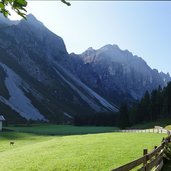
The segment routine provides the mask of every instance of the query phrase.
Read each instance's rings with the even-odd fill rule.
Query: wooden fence
[[[153,168],[153,171],[160,171],[163,166],[163,157],[165,145],[167,145],[170,141],[171,143],[171,136],[170,134],[167,138],[163,138],[161,145],[159,147],[155,146],[153,152],[152,150],[149,154],[146,148],[145,150],[144,148],[143,152],[143,156],[131,162],[117,168],[112,170],[113,171],[129,171],[138,167],[137,171],[151,171]]]
[[[136,129],[122,130],[115,130],[112,132],[127,132],[142,133],[163,133],[167,134],[171,132],[165,129],[159,129],[153,128],[155,129]]]

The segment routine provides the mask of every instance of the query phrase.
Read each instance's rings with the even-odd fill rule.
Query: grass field
[[[56,134],[56,136],[42,135],[28,133],[16,132],[6,132],[0,133],[0,171],[19,171],[17,170],[26,171],[68,171],[66,170],[75,171],[107,171],[126,163],[138,157],[142,156],[142,149],[147,148],[151,151],[155,145],[159,145],[163,136],[162,134],[142,133],[106,133],[92,134],[80,135],[60,136],[55,133],[55,126],[51,125],[51,129],[46,132],[52,134],[51,130],[53,127],[53,134]],[[60,126],[65,130],[63,133],[67,134],[67,129],[69,128],[68,132],[71,134],[71,132],[76,134],[76,128],[77,130],[77,134],[85,133],[87,128],[87,134],[91,129],[90,133],[95,132],[99,132],[97,127],[92,128],[90,127],[79,128],[79,127],[71,129],[71,127],[65,126]],[[34,126],[30,128],[34,133],[38,133],[41,129],[43,132],[42,126]],[[13,141],[15,142],[14,146],[10,146],[8,142]],[[16,127],[11,129],[13,129],[22,131],[22,127],[18,128]],[[101,128],[99,128],[103,130],[108,129],[111,131],[110,129],[105,127]],[[26,126],[23,130],[29,129]],[[57,125],[56,129],[60,127]]]

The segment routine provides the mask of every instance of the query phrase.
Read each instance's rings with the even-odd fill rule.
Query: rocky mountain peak
[[[38,20],[37,20],[35,16],[31,14],[28,14],[26,18],[28,19],[21,19],[19,23],[19,24],[21,28],[24,24],[24,27],[26,24],[28,28],[29,26],[29,29],[34,28],[35,30],[35,28],[40,30],[39,31],[44,29],[48,29],[43,25],[43,23]]]
[[[167,84],[167,83],[171,81],[171,78],[169,73],[166,74],[163,72],[158,73],[160,74],[160,76],[165,83],[166,86]]]
[[[120,50],[119,46],[115,44],[111,45],[112,44],[108,44],[100,48],[101,49],[105,51],[105,50],[109,51],[110,50]]]
[[[78,65],[77,69],[75,72],[81,80],[93,89],[94,89],[100,94],[104,96],[108,99],[112,99],[112,100],[116,105],[120,101],[130,101],[130,99],[140,99],[143,95],[146,90],[151,91],[156,88],[160,85],[162,86],[166,86],[167,82],[171,80],[169,74],[159,73],[157,69],[151,69],[148,65],[142,58],[132,54],[129,50],[122,50],[116,45],[108,44],[96,50],[92,48],[87,49],[86,51],[81,54],[76,56],[75,58],[81,58],[84,64],[90,64],[81,67]]]
[[[39,21],[38,21],[36,17],[34,15],[30,13],[30,14],[27,15],[27,20],[30,21],[37,22],[41,22]]]
[[[30,14],[27,15],[27,20],[24,20],[27,22],[32,25],[42,27],[44,26],[42,22],[38,20],[37,19],[34,15]]]
[[[93,51],[96,50],[92,48],[94,47],[90,47],[85,51]]]

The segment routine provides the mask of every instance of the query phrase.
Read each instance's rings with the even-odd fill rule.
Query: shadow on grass
[[[111,127],[83,127],[67,125],[47,125],[43,124],[45,125],[33,125],[30,127],[20,127],[22,126],[16,127],[6,127],[6,130],[11,130],[17,132],[24,133],[28,133],[36,135],[45,136],[62,136],[79,135],[91,134],[108,133],[113,132],[119,128]]]
[[[13,130],[8,129],[4,128],[2,132],[0,132],[0,140],[18,140],[31,139],[35,139],[33,138],[38,136],[38,134],[33,133],[29,133],[29,135],[28,137],[28,133],[24,132],[20,132]],[[44,136],[49,136],[47,135],[39,135],[39,137]]]
[[[4,132],[0,133],[0,139],[9,140],[13,140],[16,139],[14,140],[19,139],[24,139],[28,136],[27,135],[16,133],[18,132],[11,131],[13,132]]]

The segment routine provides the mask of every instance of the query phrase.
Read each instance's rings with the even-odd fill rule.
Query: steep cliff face
[[[135,56],[127,50],[122,50],[116,45],[107,45],[97,50],[95,50],[92,48],[87,49],[86,51],[79,55],[71,54],[72,61],[77,61],[71,71],[86,84],[101,95],[114,103],[119,105],[121,102],[126,101],[130,102],[134,100],[140,99],[146,90],[150,91],[156,88],[160,85],[162,86],[166,86],[167,82],[170,81],[170,76],[159,72],[155,69],[151,69],[143,59],[137,56]]]
[[[70,58],[66,50],[63,40],[49,30],[32,15],[28,15],[27,21],[23,20],[17,23],[13,24],[8,20],[6,21],[6,25],[1,25],[0,38],[0,74],[2,74],[0,88],[0,106],[1,104],[0,112],[4,113],[5,117],[10,121],[16,120],[20,121],[32,119],[33,120],[39,120],[61,122],[66,122],[69,118],[66,116],[73,116],[82,113],[109,111],[118,111],[118,109],[112,104],[92,90],[83,83],[67,70],[68,69],[63,68],[63,63],[69,63]]]
[[[165,84],[165,85],[169,82],[171,81],[171,78],[169,73],[166,74],[162,72],[160,72],[160,76]]]

